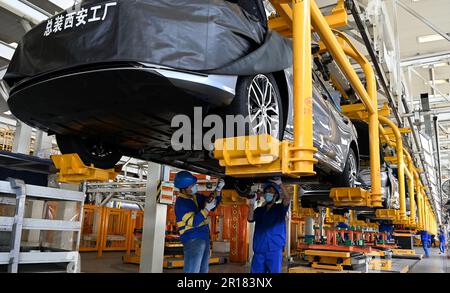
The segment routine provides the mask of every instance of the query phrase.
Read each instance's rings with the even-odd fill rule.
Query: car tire
[[[356,184],[358,172],[358,166],[357,157],[354,151],[350,147],[349,151],[344,169],[342,173],[341,174],[337,174],[334,185],[337,187],[356,187]]]
[[[245,128],[245,135],[270,134],[279,140],[283,140],[284,129],[283,108],[281,96],[276,80],[272,74],[256,74],[258,75],[240,77],[237,84],[235,97],[230,105],[223,109],[220,114],[224,119],[226,115],[241,115],[244,117],[250,117],[251,121],[250,126]],[[230,137],[229,133],[224,133],[224,137]],[[237,133],[236,127],[233,133]]]
[[[89,167],[92,163],[96,168],[105,169],[109,169],[114,168],[121,158],[122,154],[117,147],[97,142],[96,141],[73,136],[56,135],[57,144],[62,154],[70,154],[74,153],[78,154],[83,163]]]

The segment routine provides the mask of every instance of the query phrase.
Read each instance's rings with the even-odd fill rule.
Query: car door
[[[332,154],[332,150],[328,141],[331,134],[330,122],[331,124],[329,106],[327,105],[327,101],[329,98],[318,85],[318,77],[313,73],[314,84],[313,82],[313,128],[314,132],[313,141],[314,147],[318,148],[319,154],[318,153],[319,159],[329,163],[330,154]]]
[[[320,81],[318,84],[321,88],[325,95],[327,95],[326,103],[329,111],[329,127],[330,133],[326,140],[326,144],[330,151],[328,155],[331,160],[338,166],[339,170],[343,170],[346,162],[351,141],[351,129],[352,125],[350,119],[341,113],[340,109],[340,105],[337,105],[335,101],[332,99],[330,94],[322,82]]]

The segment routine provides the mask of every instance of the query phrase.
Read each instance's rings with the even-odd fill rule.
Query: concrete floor
[[[430,258],[424,258],[416,264],[410,269],[410,273],[450,273],[450,259],[447,258],[447,252],[443,255],[439,254],[439,248],[430,248]],[[424,254],[424,250],[420,248],[416,248],[416,253]]]
[[[97,253],[81,253],[81,271],[84,273],[139,273],[139,265],[133,264],[124,264],[122,261],[123,252],[104,252],[102,257],[97,257]],[[210,266],[210,273],[245,273],[250,271],[249,267],[245,265],[228,263],[228,264]],[[169,269],[163,271],[166,273],[182,273],[183,269]]]
[[[134,264],[124,264],[122,261],[123,252],[105,252],[101,258],[97,257],[96,253],[81,253],[81,271],[84,273],[139,273],[139,266]],[[430,253],[430,258],[424,258],[420,261],[403,260],[403,263],[410,265],[409,273],[450,273],[450,259],[447,258],[447,255],[439,255],[439,248],[431,248]],[[250,271],[249,265],[245,265],[228,263],[228,264],[210,266],[210,273],[246,273]],[[183,269],[171,269],[169,270],[164,270],[165,273],[182,273]],[[417,253],[423,254],[423,250],[419,248],[416,248]],[[286,264],[283,268],[283,272],[287,272],[287,267]]]

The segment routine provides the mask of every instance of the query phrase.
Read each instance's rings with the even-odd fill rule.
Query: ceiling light
[[[438,34],[431,34],[433,35],[429,35],[419,36],[417,39],[419,43],[424,43],[437,41],[444,40],[444,39],[445,38]]]
[[[434,80],[434,84],[438,85],[441,84],[449,83],[450,81],[449,79],[437,79],[439,80]],[[433,84],[433,81],[428,81],[432,84]]]
[[[435,68],[449,66],[449,63],[447,62],[440,62],[442,63],[431,64],[423,66],[422,68],[426,69],[429,68],[433,67]]]

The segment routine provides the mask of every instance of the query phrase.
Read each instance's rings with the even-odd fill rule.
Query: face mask
[[[265,198],[266,202],[272,202],[274,195],[275,194],[269,193],[265,193],[264,196],[264,200]]]
[[[196,194],[198,191],[197,185],[195,185],[191,188],[192,194]]]

